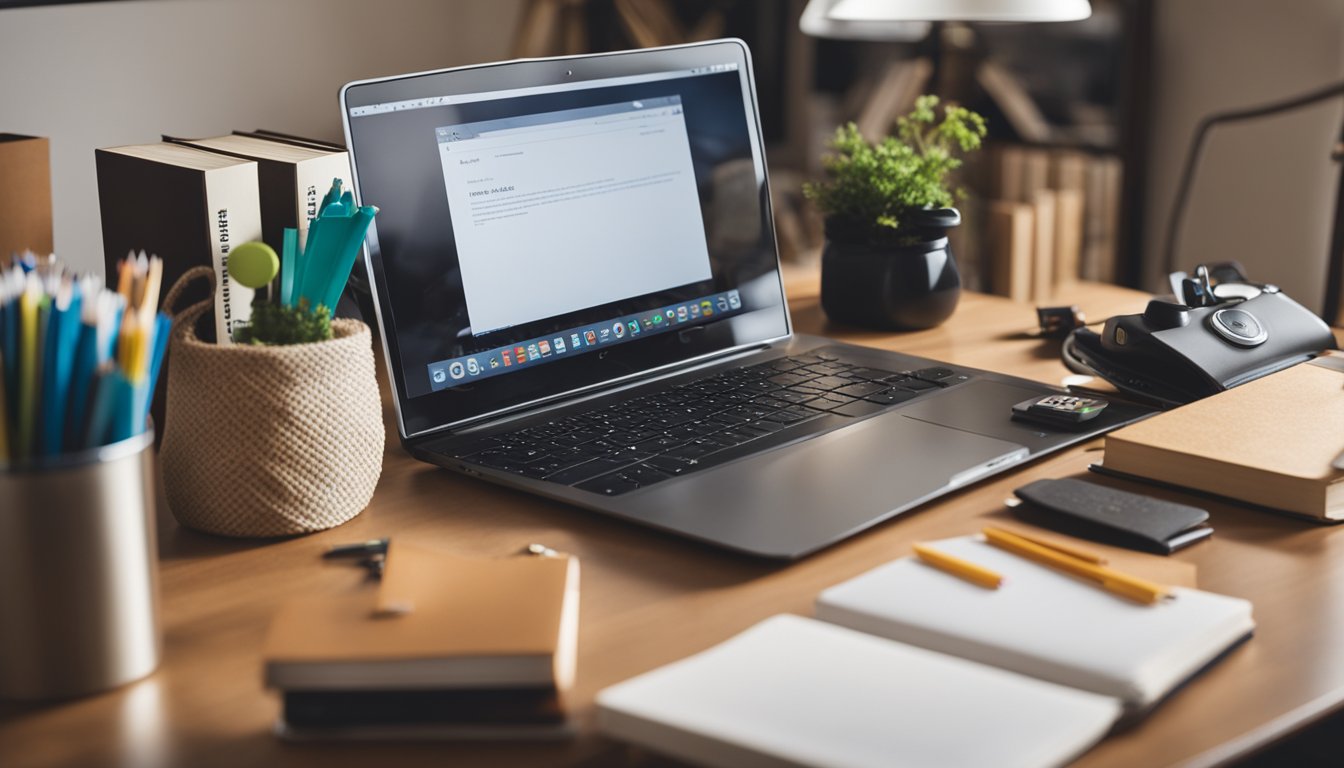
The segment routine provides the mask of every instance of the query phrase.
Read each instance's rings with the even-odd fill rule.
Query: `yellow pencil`
[[[1016,534],[1001,529],[987,528],[982,530],[989,543],[1025,558],[1056,569],[1097,582],[1102,588],[1115,594],[1146,604],[1153,604],[1171,593],[1167,587],[1065,554],[1055,549],[1047,547]]]
[[[30,272],[19,300],[20,347],[19,352],[17,425],[15,444],[12,451],[17,462],[26,459],[33,447],[38,377],[38,307],[43,294],[40,279],[35,272]]]
[[[129,304],[132,298],[134,252],[128,252],[127,258],[120,261],[118,265],[118,278],[117,293],[124,297]]]
[[[1002,583],[1002,576],[990,570],[960,558],[955,557],[931,548],[923,544],[917,543],[912,546],[915,553],[925,563],[979,586],[996,590]]]
[[[139,314],[129,304],[124,311],[118,335],[118,341],[116,359],[119,367],[125,375],[130,376],[133,366],[136,339],[139,326]]]
[[[162,261],[157,255],[149,258],[144,291],[139,308],[141,315],[141,326],[149,329],[153,328],[161,286],[163,266]]]
[[[1015,533],[1015,535],[1025,540],[1086,562],[1098,565],[1106,565],[1107,561],[1104,557],[1093,552],[1057,541],[1048,540],[1022,533]],[[993,528],[997,531],[1001,531],[1005,529]]]

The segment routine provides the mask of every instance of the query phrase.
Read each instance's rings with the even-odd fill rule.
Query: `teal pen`
[[[280,294],[280,303],[284,306],[293,306],[295,279],[296,260],[298,249],[298,231],[293,228],[285,228],[281,253]]]
[[[315,261],[323,259],[327,248],[326,241],[331,237],[328,233],[333,217],[345,213],[340,201],[342,195],[340,178],[336,178],[320,204],[317,216],[310,219],[306,240],[295,269],[290,291],[290,306],[296,305],[303,299],[307,298],[310,311],[316,310],[315,298],[320,298],[320,292],[310,286],[310,274],[314,273]],[[318,268],[316,272],[320,274],[322,270]]]
[[[323,296],[323,278],[329,269],[330,255],[334,247],[334,242],[339,240],[341,233],[335,231],[343,222],[343,218],[328,215],[326,211],[332,211],[339,207],[339,202],[327,208],[322,215],[312,221],[302,259],[296,277],[296,304],[306,299],[310,310],[314,312]]]
[[[372,206],[365,206],[358,209],[348,221],[343,242],[333,261],[331,272],[327,276],[327,282],[324,292],[324,302],[333,312],[347,282],[355,261],[361,252],[366,233],[378,209]]]
[[[319,214],[331,204],[340,200],[342,195],[342,188],[343,184],[340,178],[338,177],[333,179],[332,185],[324,196],[318,209]]]

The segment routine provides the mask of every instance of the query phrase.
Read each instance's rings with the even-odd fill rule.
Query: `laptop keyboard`
[[[865,367],[822,350],[721,372],[632,399],[452,446],[445,453],[469,463],[613,496],[771,448],[801,436],[842,426],[847,419],[865,416],[966,380],[967,376],[944,366],[899,372]]]

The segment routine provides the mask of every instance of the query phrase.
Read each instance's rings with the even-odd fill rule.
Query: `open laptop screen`
[[[351,84],[341,92],[359,199],[381,208],[370,237],[370,274],[374,283],[404,434],[409,436],[719,352],[788,335],[746,47],[730,41],[675,48],[551,60],[513,62]]]

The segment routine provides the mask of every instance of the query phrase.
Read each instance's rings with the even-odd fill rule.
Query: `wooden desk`
[[[621,764],[630,753],[594,733],[593,696],[605,686],[711,646],[775,612],[809,614],[818,591],[908,552],[910,542],[971,533],[1018,486],[1033,479],[1081,473],[1096,456],[1096,445],[1070,451],[952,495],[798,563],[783,565],[755,561],[456,475],[413,461],[399,447],[392,427],[378,494],[367,511],[339,529],[286,541],[239,542],[181,530],[161,508],[162,599],[166,652],[162,668],[150,678],[112,693],[52,706],[0,707],[0,764],[9,768],[34,765],[347,766]],[[317,557],[328,545],[388,535],[472,554],[504,555],[534,541],[578,554],[583,565],[579,678],[573,698],[583,734],[573,742],[556,745],[482,744],[288,745],[270,735],[278,700],[261,687],[259,648],[273,608],[284,598],[357,588],[362,576],[355,568],[323,565]],[[1253,600],[1259,628],[1255,637],[1165,703],[1141,725],[1104,741],[1078,761],[1079,766],[1147,766],[1214,763],[1247,752],[1340,705],[1344,689],[1344,529],[1319,527],[1283,517],[1194,500],[1211,508],[1216,536],[1175,557],[1197,565],[1200,586]],[[788,278],[796,329],[1057,383],[1065,373],[1053,346],[1021,336],[1035,325],[1033,308],[993,297],[968,295],[950,322],[931,331],[893,336],[828,326],[817,304],[815,283],[803,274]],[[1107,286],[1083,286],[1073,296],[1092,319],[1142,309],[1143,295]]]

